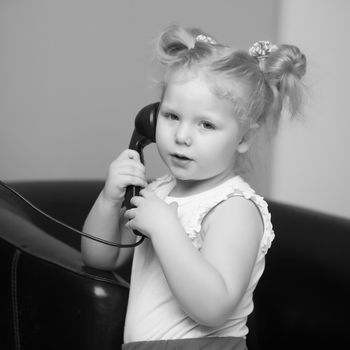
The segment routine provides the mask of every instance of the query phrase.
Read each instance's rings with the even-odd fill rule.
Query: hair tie
[[[207,35],[203,34],[200,34],[195,37],[195,42],[202,42],[209,43],[215,45],[213,44],[217,44],[216,40],[215,40],[211,37]]]
[[[248,51],[250,56],[255,57],[260,61],[261,60],[265,60],[268,55],[272,52],[277,50],[278,48],[277,46],[268,41],[258,41],[253,44]]]

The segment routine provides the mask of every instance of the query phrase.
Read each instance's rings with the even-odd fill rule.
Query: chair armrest
[[[2,342],[3,348],[52,349],[72,348],[83,349],[119,349],[122,343],[124,322],[128,295],[128,283],[116,274],[84,267],[79,250],[58,237],[67,237],[73,233],[68,229],[54,223],[41,224],[35,217],[4,192],[0,190],[0,270],[2,281],[0,292],[0,326],[4,335]]]

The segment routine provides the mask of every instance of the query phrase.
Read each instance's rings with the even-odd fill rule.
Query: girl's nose
[[[188,126],[184,125],[179,125],[179,126],[176,131],[175,136],[175,140],[177,144],[183,144],[189,146],[192,144],[192,140],[191,133]]]

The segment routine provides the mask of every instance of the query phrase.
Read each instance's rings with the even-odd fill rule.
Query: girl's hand
[[[145,175],[145,166],[141,163],[139,155],[137,151],[127,149],[121,153],[119,157],[112,162],[109,168],[107,179],[102,194],[103,199],[115,204],[121,204],[124,199],[125,192],[127,186],[131,185],[145,187],[147,183]]]
[[[129,219],[127,226],[131,229],[136,230],[142,233],[146,236],[150,238],[158,233],[161,234],[171,225],[177,225],[179,222],[177,215],[177,203],[168,204],[159,198],[156,194],[149,190],[144,189],[140,191],[140,196],[136,196],[131,199],[131,203],[136,207],[126,211],[124,215]]]

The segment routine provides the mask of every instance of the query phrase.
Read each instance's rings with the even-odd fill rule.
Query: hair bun
[[[178,25],[171,25],[165,29],[159,38],[156,47],[156,56],[159,63],[167,65],[169,67],[175,64],[175,65],[179,63],[185,65],[192,62],[199,62],[214,51],[215,51],[214,46],[219,46],[216,40],[198,28],[184,28]]]
[[[280,45],[268,58],[265,68],[265,74],[278,81],[282,79],[287,75],[292,75],[299,79],[301,79],[305,75],[306,71],[306,58],[304,54],[295,46],[289,45]]]
[[[187,53],[190,48],[194,47],[195,43],[195,36],[189,31],[177,25],[171,25],[160,35],[156,49],[157,58],[160,63],[167,64],[171,62],[177,61],[181,59]]]
[[[306,56],[300,51],[298,47],[291,45],[282,45],[267,57],[264,69],[264,72],[266,79],[272,87],[276,87],[279,94],[278,99],[280,108],[285,97],[287,97],[289,101],[289,110],[293,116],[299,112],[301,105],[303,93],[303,86],[301,82],[302,77],[306,74]]]

